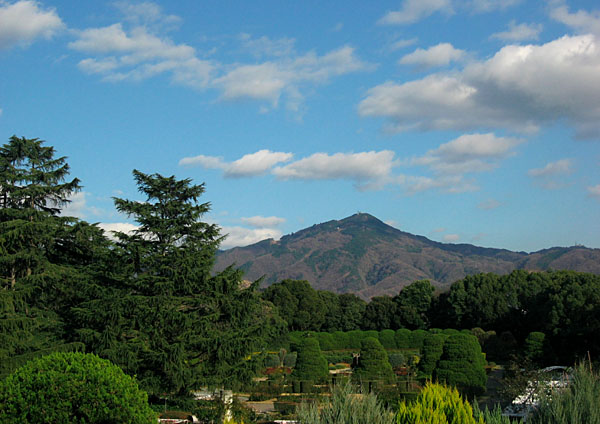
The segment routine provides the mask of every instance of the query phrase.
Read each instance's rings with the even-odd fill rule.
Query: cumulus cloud
[[[463,135],[428,152],[423,156],[412,159],[411,164],[426,166],[439,174],[456,175],[488,171],[497,166],[497,161],[515,153],[511,149],[525,141],[521,139],[508,137],[498,137],[491,133],[486,134],[469,134]]]
[[[448,234],[443,236],[443,241],[449,243],[453,243],[459,240],[460,238],[461,237],[457,234]]]
[[[278,152],[274,152],[264,149],[254,153],[245,155],[241,158],[232,162],[226,162],[220,157],[200,155],[193,157],[187,157],[180,160],[178,165],[189,166],[200,166],[207,169],[222,169],[225,177],[235,178],[257,176],[265,174],[275,165],[282,162],[288,162],[294,156],[290,153]]]
[[[242,222],[255,228],[272,228],[277,227],[286,222],[285,218],[273,216],[268,217],[258,216],[251,217],[245,217],[241,218]]]
[[[394,158],[395,152],[386,150],[378,152],[374,151],[355,153],[337,153],[330,155],[326,153],[316,153],[310,156],[291,163],[282,167],[273,168],[273,174],[283,180],[295,179],[300,180],[322,180],[345,179],[355,181],[359,189],[374,189],[379,188],[390,181],[392,168],[396,165]]]
[[[250,229],[238,226],[221,226],[221,233],[227,236],[221,243],[221,248],[227,249],[235,247],[247,246],[269,238],[276,240],[280,239],[282,235],[282,231],[271,228],[258,228]]]
[[[363,116],[385,117],[389,119],[389,129],[394,131],[415,130],[472,130],[482,128],[502,128],[524,132],[537,131],[540,125],[563,119],[574,127],[578,138],[600,138],[600,41],[593,35],[576,36],[565,36],[542,45],[506,45],[490,59],[469,64],[461,72],[453,74],[435,73],[420,79],[403,83],[388,82],[369,89],[366,96],[359,104],[359,113]]]
[[[591,186],[587,187],[588,196],[593,197],[600,199],[600,184],[599,184],[595,186]]]
[[[492,34],[490,37],[504,41],[514,42],[514,41],[537,40],[542,29],[543,28],[541,24],[525,23],[517,24],[514,20],[509,23],[508,30]]]
[[[19,44],[24,45],[32,43],[35,39],[42,38],[49,39],[66,26],[65,25],[54,9],[42,9],[37,1],[22,0],[11,4],[0,0],[0,49],[12,47]]]
[[[256,57],[270,56],[275,57],[290,56],[294,51],[295,39],[285,37],[278,39],[272,39],[266,36],[262,36],[257,38],[254,38],[249,34],[244,33],[239,36],[242,43],[242,47]]]
[[[535,168],[528,171],[528,174],[533,177],[542,177],[553,176],[570,173],[572,169],[571,168],[573,163],[571,159],[562,159],[555,162],[551,162],[547,164],[541,168]]]
[[[393,51],[405,48],[414,44],[417,42],[417,38],[412,38],[410,39],[403,39],[397,40],[391,44],[390,49],[391,50]]]
[[[450,0],[404,0],[400,9],[396,11],[390,11],[379,20],[379,24],[400,24],[402,25],[411,24],[423,19],[437,12],[452,13],[452,6]]]
[[[581,33],[591,33],[600,36],[600,10],[589,12],[582,10],[572,13],[570,12],[568,7],[560,2],[559,2],[550,10],[550,15],[553,19],[570,27]]]
[[[500,202],[494,199],[489,199],[479,203],[477,206],[479,209],[486,210],[492,210],[497,208],[502,205],[501,204]]]
[[[462,60],[466,55],[466,51],[454,48],[451,43],[441,43],[426,49],[418,48],[413,52],[402,57],[399,61],[400,64],[411,65],[415,65],[419,67],[426,68],[442,66],[447,65],[453,62]]]

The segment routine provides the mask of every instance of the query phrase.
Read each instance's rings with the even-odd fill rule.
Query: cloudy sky
[[[68,212],[109,229],[132,229],[134,222],[114,211],[112,196],[142,200],[131,177],[132,169],[206,182],[205,200],[213,205],[207,220],[218,223],[229,236],[222,247],[248,244],[270,237],[276,238],[314,224],[366,211],[400,229],[441,241],[529,251],[578,244],[600,248],[600,7],[596,1],[453,0],[335,1],[245,1],[109,2],[0,0],[0,135],[6,143],[11,135],[42,138],[68,158],[73,175],[81,179],[85,189],[74,197]]]

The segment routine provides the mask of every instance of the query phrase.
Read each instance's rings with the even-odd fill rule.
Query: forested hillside
[[[579,246],[565,248],[556,247],[532,253],[514,252],[502,249],[485,248],[467,244],[446,244],[398,230],[365,213],[359,213],[341,220],[335,220],[313,226],[283,237],[277,241],[270,239],[245,247],[239,247],[218,253],[216,269],[221,270],[230,265],[235,264],[244,270],[248,279],[254,280],[264,276],[263,286],[289,278],[310,281],[314,288],[339,293],[354,293],[365,299],[384,294],[392,295],[411,282],[427,278],[437,289],[446,289],[454,282],[468,275],[483,273],[507,274],[516,269],[535,270],[562,269],[600,274],[600,249],[591,249]]]

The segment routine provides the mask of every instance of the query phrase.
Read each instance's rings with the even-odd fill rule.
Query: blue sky
[[[81,179],[84,189],[74,197],[67,212],[110,229],[131,230],[133,223],[113,209],[112,196],[142,200],[131,177],[132,169],[206,182],[205,200],[213,205],[207,220],[218,223],[229,236],[221,246],[227,248],[293,232],[316,223],[366,211],[400,229],[441,241],[529,251],[578,244],[600,249],[600,5],[592,1],[459,0],[349,1],[190,1],[162,2],[0,1],[0,134],[42,138],[68,158],[73,175]]]

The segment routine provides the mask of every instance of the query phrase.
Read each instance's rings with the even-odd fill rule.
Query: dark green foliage
[[[348,338],[348,333],[341,331],[337,331],[332,334],[334,348],[332,348],[336,350],[348,348],[348,343],[349,345]]]
[[[409,347],[412,348],[421,350],[423,346],[423,343],[426,336],[427,338],[428,332],[424,330],[415,330],[410,333],[409,342]]]
[[[600,409],[597,404],[600,397],[600,378],[597,373],[592,371],[589,364],[580,364],[576,368],[569,382],[569,387],[565,390],[553,390],[548,397],[543,397],[538,408],[531,419],[531,423],[536,424],[600,424]]]
[[[428,313],[431,306],[435,289],[428,280],[419,280],[403,288],[395,299],[397,306],[396,317],[396,326],[412,329],[425,329],[429,327],[429,322]]]
[[[406,365],[406,358],[404,354],[400,353],[389,353],[388,355],[388,359],[392,368],[401,367]]]
[[[524,354],[526,358],[530,361],[534,363],[539,363],[543,360],[544,354],[545,334],[541,332],[531,332],[527,337],[524,344]]]
[[[347,332],[348,343],[347,348],[352,349],[360,349],[361,343],[364,337],[364,332],[360,330],[354,330]]]
[[[473,415],[476,420],[482,419],[485,424],[517,424],[521,423],[521,420],[517,419],[512,420],[507,416],[502,415],[502,410],[498,404],[491,412],[487,407],[483,411],[479,409],[477,402],[473,402]]]
[[[376,338],[369,337],[362,340],[358,365],[353,369],[352,378],[357,383],[378,380],[389,380],[393,378],[394,374],[391,366],[389,362],[387,353],[381,344]]]
[[[146,393],[140,390],[135,380],[124,374],[120,368],[92,354],[74,353],[55,353],[29,362],[0,383],[0,400],[1,422],[6,423],[113,423],[156,423],[156,415],[149,407]]]
[[[352,293],[347,293],[343,294],[340,294],[338,298],[340,307],[339,326],[338,330],[345,331],[350,331],[360,328],[367,303],[354,294]]]
[[[334,342],[333,335],[329,333],[323,332],[315,333],[320,345],[320,349],[323,351],[328,350],[332,350],[336,348]]]
[[[291,377],[295,380],[317,382],[325,379],[328,375],[328,364],[320,349],[318,341],[315,337],[308,336],[302,338],[299,344],[295,347],[297,354],[296,364],[292,372]]]
[[[380,342],[383,346],[384,348],[389,349],[396,349],[395,332],[394,330],[386,329],[388,330],[384,330],[380,331],[378,337]]]
[[[370,302],[366,306],[363,317],[363,328],[367,330],[377,330],[377,331],[394,328],[394,324],[396,312],[396,305],[391,296],[378,296],[372,298]]]
[[[398,329],[395,333],[395,339],[396,347],[400,349],[406,349],[411,347],[411,331],[407,329]]]
[[[421,351],[421,358],[419,362],[419,369],[424,376],[431,377],[436,366],[443,353],[443,348],[446,336],[438,334],[428,334],[423,341],[423,347]]]
[[[302,280],[292,280],[288,279],[278,283],[274,284],[270,286],[263,292],[262,297],[271,302],[279,309],[280,315],[283,319],[287,321],[290,331],[301,330],[306,330],[319,331],[324,322],[326,313],[325,304],[318,292],[311,287],[309,282]]]
[[[456,386],[460,391],[468,395],[475,395],[483,393],[485,390],[487,378],[484,367],[485,363],[478,341],[474,336],[462,334],[456,334],[448,337],[444,343],[443,352],[434,373],[434,379],[452,386]]]
[[[75,311],[78,326],[77,335],[90,349],[118,364],[128,373],[136,375],[142,387],[151,394],[175,393],[186,395],[190,390],[206,385],[210,386],[249,380],[257,363],[244,359],[262,345],[268,333],[271,313],[268,305],[262,303],[256,291],[256,284],[243,286],[241,271],[229,268],[213,276],[211,272],[216,250],[221,239],[217,226],[202,222],[201,218],[209,209],[209,204],[198,201],[204,190],[204,185],[193,185],[189,179],[179,180],[157,174],[149,175],[134,170],[134,176],[140,191],[147,197],[144,202],[115,199],[116,209],[135,218],[140,227],[132,234],[118,233],[119,242],[114,254],[116,272],[101,275],[105,282],[95,298],[81,304]]]

